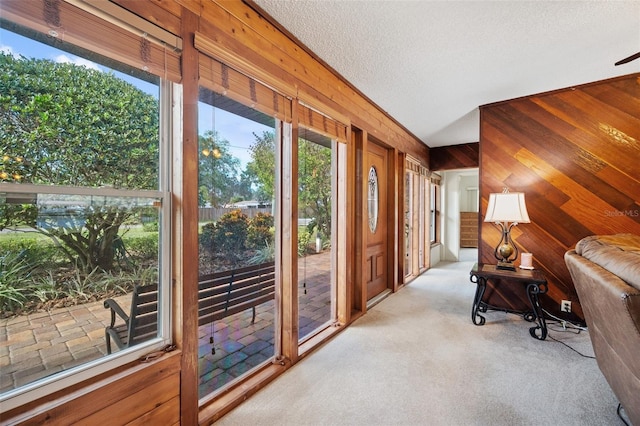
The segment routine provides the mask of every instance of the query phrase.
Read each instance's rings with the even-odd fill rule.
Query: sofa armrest
[[[570,272],[585,315],[585,318],[593,340],[592,328],[606,337],[608,343],[612,348],[636,374],[640,375],[640,345],[640,291],[605,269],[578,255],[575,251],[571,250],[565,254],[565,262]]]
[[[625,410],[632,424],[640,425],[640,406],[637,399],[640,394],[640,312],[640,288],[630,285],[628,281],[635,283],[637,277],[634,272],[624,280],[605,267],[609,265],[615,266],[615,270],[629,271],[637,266],[632,259],[624,259],[610,247],[606,247],[604,252],[592,253],[591,259],[596,260],[599,264],[580,255],[580,251],[572,250],[565,253],[565,262],[569,270],[583,309],[597,362],[599,367],[616,396]]]

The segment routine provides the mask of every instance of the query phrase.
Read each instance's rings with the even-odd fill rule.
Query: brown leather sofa
[[[626,234],[590,236],[579,241],[574,249],[565,253],[565,261],[573,280],[585,317],[596,358],[599,367],[633,425],[640,426],[640,235]]]

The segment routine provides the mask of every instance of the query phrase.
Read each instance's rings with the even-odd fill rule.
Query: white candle
[[[530,253],[522,253],[521,256],[521,267],[528,268],[532,268],[532,254]]]

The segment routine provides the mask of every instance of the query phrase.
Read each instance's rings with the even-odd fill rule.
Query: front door
[[[367,189],[366,208],[367,219],[366,230],[367,237],[365,278],[367,286],[367,300],[374,298],[388,288],[387,228],[388,166],[388,153],[386,149],[373,143],[368,144],[367,166],[365,170],[367,178],[365,185]]]

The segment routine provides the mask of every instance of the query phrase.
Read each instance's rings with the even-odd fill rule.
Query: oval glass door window
[[[371,233],[376,233],[378,218],[379,200],[378,176],[376,169],[373,165],[370,169],[368,179],[368,216],[369,226]]]

